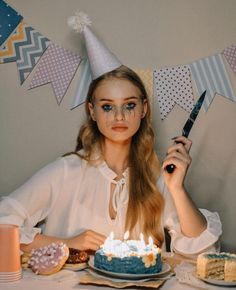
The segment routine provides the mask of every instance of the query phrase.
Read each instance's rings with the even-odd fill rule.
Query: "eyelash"
[[[131,111],[135,109],[136,105],[136,103],[131,102],[123,105],[125,110]],[[113,109],[113,105],[108,104],[104,104],[103,106],[102,104],[102,108],[104,112],[109,112]]]

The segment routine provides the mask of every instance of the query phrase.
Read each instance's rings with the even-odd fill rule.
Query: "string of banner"
[[[14,9],[4,1],[0,0],[0,64],[6,63],[15,62],[18,70],[19,78],[21,85],[32,72],[37,63],[37,65],[29,85],[29,90],[46,84],[51,83],[58,104],[59,106],[78,68],[81,67],[80,77],[74,97],[70,108],[73,109],[85,102],[86,95],[91,79],[91,74],[88,60],[59,46],[26,23],[23,17]],[[188,112],[192,110],[194,103],[192,80],[195,82],[198,96],[206,89],[207,92],[203,106],[207,111],[214,98],[216,93],[232,101],[236,102],[236,95],[225,66],[226,60],[236,76],[236,44],[232,44],[220,53],[183,65],[158,69],[134,69],[139,75],[143,81],[150,96],[156,96],[159,106],[161,119],[164,120],[176,104]]]

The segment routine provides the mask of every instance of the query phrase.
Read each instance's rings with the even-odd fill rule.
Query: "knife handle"
[[[174,170],[176,166],[174,164],[171,164],[167,165],[165,169],[166,169],[166,170],[169,174],[173,173]]]
[[[170,164],[166,166],[165,169],[169,174],[173,173],[174,170],[176,166],[174,164]],[[175,141],[175,143],[179,144],[180,143],[184,145],[184,143],[180,141]]]

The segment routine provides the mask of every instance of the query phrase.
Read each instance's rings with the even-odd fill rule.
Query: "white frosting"
[[[161,252],[161,249],[157,247],[154,245],[146,245],[144,241],[138,240],[126,240],[128,241],[115,240],[107,239],[104,244],[104,245],[101,246],[101,248],[105,254],[111,255],[117,257],[124,258],[122,257],[137,256],[143,256],[148,254],[151,253],[155,255]]]

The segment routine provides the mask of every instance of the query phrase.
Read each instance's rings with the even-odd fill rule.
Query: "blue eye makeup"
[[[109,111],[113,110],[113,106],[108,104],[104,104],[106,105],[102,105],[102,108],[104,112],[111,112]]]
[[[126,104],[125,104],[124,108],[129,111],[133,110],[134,108],[135,110],[136,104],[137,103],[131,102]]]

